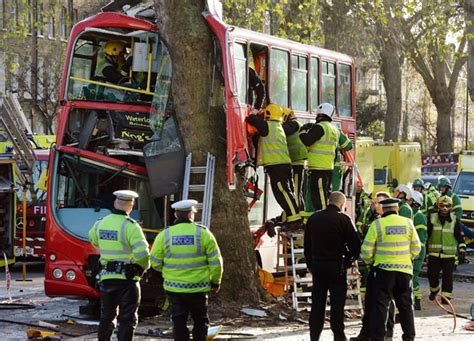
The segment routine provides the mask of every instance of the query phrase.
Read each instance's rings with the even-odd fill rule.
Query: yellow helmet
[[[295,116],[294,111],[289,108],[285,107],[283,107],[282,110],[283,112],[282,117],[282,121],[285,122],[289,120],[289,119],[294,117]]]
[[[125,52],[125,46],[122,42],[118,41],[115,41],[111,40],[113,41],[108,41],[104,46],[104,52],[106,55],[113,56],[118,56],[122,53]]]
[[[268,105],[267,105],[264,112],[264,118],[265,120],[269,120],[280,121],[282,117],[283,113],[282,109],[279,105],[272,103]]]
[[[437,203],[438,213],[443,216],[447,216],[451,212],[453,204],[452,200],[449,196],[443,195],[437,199]]]

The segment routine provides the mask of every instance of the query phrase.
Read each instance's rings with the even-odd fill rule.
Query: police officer
[[[430,287],[430,294],[429,299],[433,301],[441,288],[441,294],[448,299],[452,299],[453,281],[453,274],[457,252],[465,253],[466,246],[462,234],[460,222],[456,219],[456,215],[453,211],[453,200],[447,195],[442,195],[437,201],[438,212],[431,213],[429,217],[427,226],[428,232],[428,241],[427,245],[428,259],[428,276]],[[440,289],[439,280],[439,275],[442,271],[442,286]]]
[[[308,148],[308,157],[309,183],[308,183],[311,199],[311,203],[306,203],[306,209],[308,212],[320,210],[326,208],[326,203],[330,190],[332,173],[336,155],[336,148],[341,145],[340,140],[342,132],[331,123],[334,112],[334,106],[329,103],[322,103],[317,109],[316,123],[310,123],[303,125],[300,130],[300,139]],[[344,146],[348,138],[342,138]]]
[[[308,151],[306,146],[301,141],[299,137],[299,131],[301,124],[296,118],[293,110],[289,108],[283,108],[283,127],[285,134],[287,137],[287,144],[291,162],[293,176],[293,180],[295,192],[295,197],[300,214],[304,215],[304,200],[303,185],[305,160],[306,160]]]
[[[207,308],[207,293],[212,290],[218,292],[221,282],[223,267],[223,263],[219,248],[213,234],[204,226],[194,223],[197,201],[193,200],[183,200],[173,204],[172,207],[175,211],[176,220],[174,225],[167,228],[159,234],[156,238],[151,251],[151,264],[154,269],[162,272],[164,280],[164,288],[171,306],[170,311],[173,323],[174,339],[178,341],[189,340],[189,332],[187,326],[188,315],[190,314],[194,321],[194,327],[192,332],[193,340],[198,341],[205,341],[209,324]]]
[[[140,301],[140,287],[139,282],[140,278],[150,265],[148,244],[141,228],[137,222],[128,216],[134,207],[134,200],[139,197],[136,192],[128,190],[120,190],[113,193],[116,197],[113,213],[97,221],[89,232],[89,239],[94,247],[100,250],[100,261],[102,268],[100,272],[101,316],[98,333],[98,340],[110,340],[115,326],[114,322],[117,316],[117,308],[119,307],[118,321],[119,327],[117,336],[119,340],[132,340],[138,321],[138,309]]]
[[[370,325],[372,341],[384,341],[388,309],[391,300],[394,299],[399,312],[400,321],[403,331],[403,340],[415,340],[415,330],[412,303],[411,280],[413,272],[412,260],[418,256],[421,246],[418,236],[411,220],[398,215],[398,199],[390,198],[381,201],[383,209],[383,216],[371,225],[362,245],[361,254],[363,260],[368,264],[373,265],[374,276],[373,283],[373,301]]]
[[[421,310],[421,302],[422,294],[419,282],[419,277],[426,254],[427,228],[427,220],[425,214],[421,213],[421,209],[424,205],[423,199],[423,195],[417,191],[413,191],[411,200],[409,202],[413,210],[414,214],[413,222],[422,246],[420,253],[417,259],[415,259],[413,266],[413,281],[414,303],[414,310]]]
[[[255,127],[259,133],[259,137],[257,157],[257,165],[264,166],[265,172],[269,175],[271,187],[276,200],[284,212],[281,220],[285,225],[288,230],[296,229],[301,226],[301,218],[295,196],[290,154],[288,150],[286,135],[283,129],[281,121],[283,113],[282,109],[279,105],[272,103],[265,108],[263,115],[250,115],[247,120],[249,124]]]

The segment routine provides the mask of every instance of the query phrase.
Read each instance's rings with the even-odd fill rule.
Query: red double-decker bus
[[[167,108],[172,69],[170,56],[165,43],[160,40],[155,25],[147,21],[116,13],[102,13],[75,24],[70,36],[60,98],[62,104],[59,115],[57,145],[51,156],[48,187],[45,289],[48,296],[76,296],[94,299],[100,297],[96,287],[98,268],[98,253],[87,240],[87,233],[97,219],[110,213],[113,206],[113,190],[128,188],[141,194],[131,215],[140,222],[152,242],[159,229],[166,225],[169,201],[163,198],[170,194],[180,194],[184,164],[184,149],[176,119]],[[315,117],[310,113],[322,102],[332,102],[337,109],[336,123],[354,140],[355,136],[355,71],[352,59],[346,55],[226,25],[216,15],[206,12],[204,16],[214,33],[218,53],[213,58],[215,71],[222,72],[224,96],[221,100],[226,109],[227,125],[227,182],[232,190],[236,182],[235,168],[254,163],[254,154],[245,121],[250,103],[248,73],[252,67],[265,84],[268,100],[293,108],[301,120],[308,121]],[[129,62],[122,82],[109,83],[100,72],[104,64],[104,46],[109,41],[118,41],[126,48]],[[252,225],[261,225],[267,217],[276,216],[280,212],[262,173],[259,185],[265,192],[248,215]],[[144,300],[147,292],[156,297],[156,291],[143,289]],[[145,280],[144,285],[159,282]]]

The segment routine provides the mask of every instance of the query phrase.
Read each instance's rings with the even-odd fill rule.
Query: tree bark
[[[464,7],[467,25],[466,26],[466,31],[469,37],[468,42],[468,88],[470,100],[474,102],[474,0],[464,0],[463,5]]]
[[[176,115],[185,144],[186,152],[193,152],[193,161],[202,165],[205,161],[206,153],[211,151],[216,157],[216,162],[211,229],[216,237],[224,259],[224,275],[222,288],[219,295],[225,302],[255,302],[258,298],[258,284],[255,257],[249,226],[246,203],[241,190],[229,191],[226,181],[226,147],[221,138],[226,136],[225,115],[222,104],[208,108],[210,97],[210,83],[212,40],[212,34],[201,13],[205,7],[205,0],[155,0],[159,30],[163,39],[167,42],[173,63],[173,70],[171,90]]]
[[[399,50],[395,44],[388,40],[380,52],[381,62],[381,71],[383,78],[383,82],[386,94],[387,105],[387,109],[384,122],[385,126],[384,141],[398,141],[399,139],[402,104],[401,82],[402,74],[401,66],[402,66]]]
[[[431,91],[431,96],[437,110],[437,140],[436,149],[437,153],[448,153],[453,151],[453,143],[451,129],[451,118],[454,102],[454,98],[450,96],[446,96],[446,91],[444,91],[439,87],[432,92]]]

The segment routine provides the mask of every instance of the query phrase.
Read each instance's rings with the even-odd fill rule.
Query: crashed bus
[[[60,96],[61,105],[58,122],[57,144],[50,157],[47,207],[45,289],[48,296],[75,296],[93,300],[100,297],[96,288],[99,269],[99,254],[88,241],[88,232],[96,220],[109,214],[113,206],[113,191],[124,188],[136,191],[140,196],[131,214],[142,226],[150,243],[170,219],[170,195],[174,194],[177,201],[183,180],[185,153],[176,118],[169,114],[168,101],[172,71],[172,61],[165,42],[160,39],[157,26],[151,22],[123,14],[104,12],[79,22],[72,29],[68,45]],[[303,123],[314,119],[313,110],[322,102],[331,102],[337,109],[335,123],[355,142],[355,68],[352,58],[342,54],[227,25],[216,15],[205,11],[204,16],[214,34],[215,53],[212,59],[213,76],[220,72],[224,80],[222,104],[226,111],[227,135],[227,181],[230,190],[234,190],[248,166],[255,164],[253,146],[247,131],[246,119],[251,103],[249,92],[249,67],[253,68],[265,84],[267,99],[293,109]],[[258,169],[247,192],[260,188],[264,192],[249,211],[249,219],[252,227],[261,227],[266,219],[281,214],[263,171]],[[99,69],[104,63],[104,47],[107,41],[119,41],[125,46],[131,60],[123,82],[109,83],[101,77]],[[264,268],[275,271],[276,254],[275,238],[265,237],[259,242]],[[142,301],[158,300],[156,288],[146,289],[147,285],[156,285],[162,281],[145,278],[142,282]],[[347,177],[347,193],[353,190],[353,175]]]

